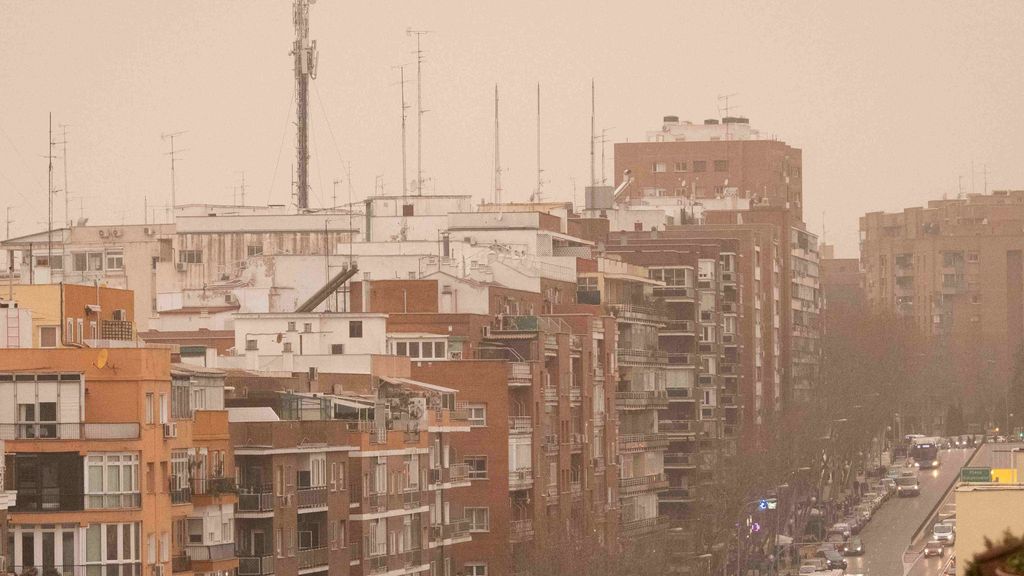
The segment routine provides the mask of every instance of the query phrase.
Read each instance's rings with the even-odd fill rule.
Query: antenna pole
[[[245,207],[246,203],[245,195],[246,191],[245,173],[243,170],[241,173],[241,182],[239,187],[240,193],[241,206]]]
[[[14,260],[12,251],[8,251],[8,285],[9,283],[8,299],[13,301],[13,278]],[[10,240],[10,226],[12,222],[11,217],[11,208],[9,205],[6,209],[6,239]]]
[[[47,267],[51,270],[52,264],[52,243],[53,221],[53,158],[53,148],[55,144],[52,133],[52,113],[49,114],[49,134],[48,139],[49,145],[47,159],[48,157],[48,224],[47,247]]]
[[[59,124],[59,126],[62,130],[62,141],[59,143],[62,144],[62,153],[63,171],[64,185],[65,207],[65,220],[67,221],[67,225],[70,229],[72,222],[69,210],[69,193],[68,182],[67,159],[67,146],[68,142],[67,137],[67,128],[70,126],[63,124]]]
[[[295,38],[291,54],[294,58],[295,88],[296,92],[297,164],[297,206],[300,211],[308,208],[308,194],[309,190],[308,175],[309,152],[308,147],[308,116],[309,112],[308,91],[309,79],[316,79],[316,69],[318,57],[316,42],[309,39],[309,7],[316,0],[293,0],[293,22],[295,30]]]
[[[172,132],[174,133],[164,134],[161,136],[163,140],[169,140],[170,144],[170,151],[165,154],[170,156],[171,176],[171,208],[172,214],[177,205],[176,200],[176,168],[177,154],[183,151],[176,149],[174,138],[187,132],[185,131]]]
[[[410,28],[407,31],[407,35],[416,35],[417,81],[417,167],[416,190],[417,195],[422,195],[423,178],[422,169],[422,118],[424,111],[422,105],[422,73],[423,53],[421,47],[421,42],[422,36],[429,33],[429,31],[423,30],[414,30]]]
[[[538,81],[537,88],[537,173],[537,179],[535,197],[535,202],[542,202],[542,191],[543,181],[542,176],[543,172],[541,164],[541,95],[540,84]]]
[[[494,114],[494,131],[495,135],[494,154],[494,204],[501,204],[501,195],[502,191],[501,180],[500,147],[499,103],[498,84],[495,85]]]
[[[403,197],[407,196],[408,192],[407,163],[407,112],[408,107],[406,103],[404,85],[405,87],[404,71],[405,65],[398,66],[400,73],[401,111],[402,150],[402,191]]]
[[[592,106],[591,113],[590,155],[590,178],[591,186],[597,186],[595,164],[595,152],[594,148],[595,138],[595,121],[596,109],[595,86],[594,81],[592,78],[591,89],[591,101]]]
[[[601,185],[606,185],[606,173],[605,169],[606,161],[606,144],[607,140],[606,135],[607,131],[612,128],[602,128],[601,133],[600,141],[602,145],[601,150]]]

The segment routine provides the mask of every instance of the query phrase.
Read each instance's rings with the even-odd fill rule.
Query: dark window
[[[202,250],[179,250],[179,262],[186,263],[202,263]]]
[[[674,169],[674,171],[679,172],[686,172],[687,170],[687,163],[684,161],[678,161],[680,162],[675,162]]]
[[[344,344],[331,344],[331,354],[336,355],[344,354]]]
[[[714,160],[714,170],[717,172],[723,172],[728,170],[728,160]]]
[[[487,458],[484,456],[471,456],[464,459],[469,468],[469,478],[474,479],[487,479]]]
[[[363,333],[362,326],[362,321],[349,321],[349,338],[361,338]]]
[[[404,204],[402,208],[402,216],[414,216],[414,206],[411,204]]]
[[[260,243],[256,245],[247,245],[247,256],[251,257],[261,255],[263,254],[263,247]]]
[[[703,160],[699,160],[697,161],[693,161],[693,172],[705,172],[707,168],[707,162]]]

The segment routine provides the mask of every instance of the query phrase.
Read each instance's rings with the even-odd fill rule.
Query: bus
[[[914,439],[910,451],[910,456],[913,460],[915,466],[921,469],[929,469],[939,466],[939,451],[937,439],[920,437]]]

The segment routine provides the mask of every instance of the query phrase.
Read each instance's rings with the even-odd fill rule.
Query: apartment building
[[[983,398],[984,405],[1003,402],[1003,388],[995,383],[1008,382],[1013,370],[1013,356],[1021,346],[1024,323],[1024,263],[1021,228],[1024,221],[1024,191],[1009,190],[927,202],[926,207],[911,207],[896,213],[873,212],[860,217],[861,258],[867,302],[874,310],[908,320],[939,347],[935,353],[949,359],[949,373],[942,379],[959,384],[965,397]]]
[[[132,291],[106,287],[59,283],[59,284],[12,285],[9,289],[10,299],[20,309],[30,312],[31,343],[22,347],[53,348],[87,345],[101,346],[107,341],[133,341],[135,337],[134,316],[134,296]],[[7,322],[8,330],[20,331],[23,318],[19,317],[17,323]]]
[[[866,303],[864,288],[864,274],[860,267],[860,258],[835,258],[834,253],[834,246],[821,244],[820,281],[826,321],[824,323],[826,330],[832,330],[838,327],[836,323],[863,313]]]
[[[33,347],[34,326],[32,320],[32,312],[28,309],[19,307],[16,301],[0,299],[0,348],[28,348]]]
[[[216,448],[218,413],[223,434],[223,413],[216,410],[217,393],[204,390],[208,386],[177,376],[178,386],[172,385],[170,352],[162,349],[34,349],[6,350],[0,377],[0,437],[6,441],[4,487],[22,495],[8,511],[7,569],[16,573],[53,568],[60,573],[143,575],[186,573],[227,574],[234,572],[233,552],[217,558],[203,557],[200,549],[186,549],[195,562],[190,568],[175,560],[175,530],[196,518],[208,518],[214,507],[231,543],[233,510],[229,495],[215,502],[193,501],[192,475],[194,456],[204,453],[193,444],[194,431],[207,442],[206,454],[229,461],[229,450]],[[182,398],[207,398],[209,412],[183,410]],[[215,544],[201,531],[199,546]]]
[[[633,180],[628,189],[629,197],[636,199],[674,197],[702,201],[706,199],[741,198],[757,203],[790,207],[800,219],[803,200],[802,175],[802,151],[772,137],[766,137],[750,127],[749,119],[738,117],[705,120],[702,125],[679,120],[678,116],[665,116],[661,129],[647,133],[646,142],[615,143],[615,185],[621,184],[628,169]]]
[[[5,441],[0,440],[0,567],[7,568],[8,564],[7,558],[11,555],[11,545],[8,541],[9,537],[8,522],[8,510],[15,505],[17,495],[16,491],[8,489],[5,479],[5,471],[6,454]]]

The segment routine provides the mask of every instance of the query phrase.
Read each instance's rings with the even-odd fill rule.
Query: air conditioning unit
[[[145,227],[144,230],[144,234],[148,236],[153,236],[155,233],[155,229],[151,227]]]
[[[151,572],[152,576],[164,576],[164,566],[161,564],[153,564],[151,567]]]
[[[185,272],[186,268],[186,264],[183,262],[177,262],[176,265],[176,270],[179,272]]]
[[[118,321],[126,321],[127,317],[126,310],[122,309],[115,309],[113,312],[113,320]]]
[[[119,229],[115,228],[111,230],[111,233],[114,238],[118,238],[121,237],[122,231]]]
[[[165,438],[177,438],[177,423],[173,422],[163,423],[163,433]]]

